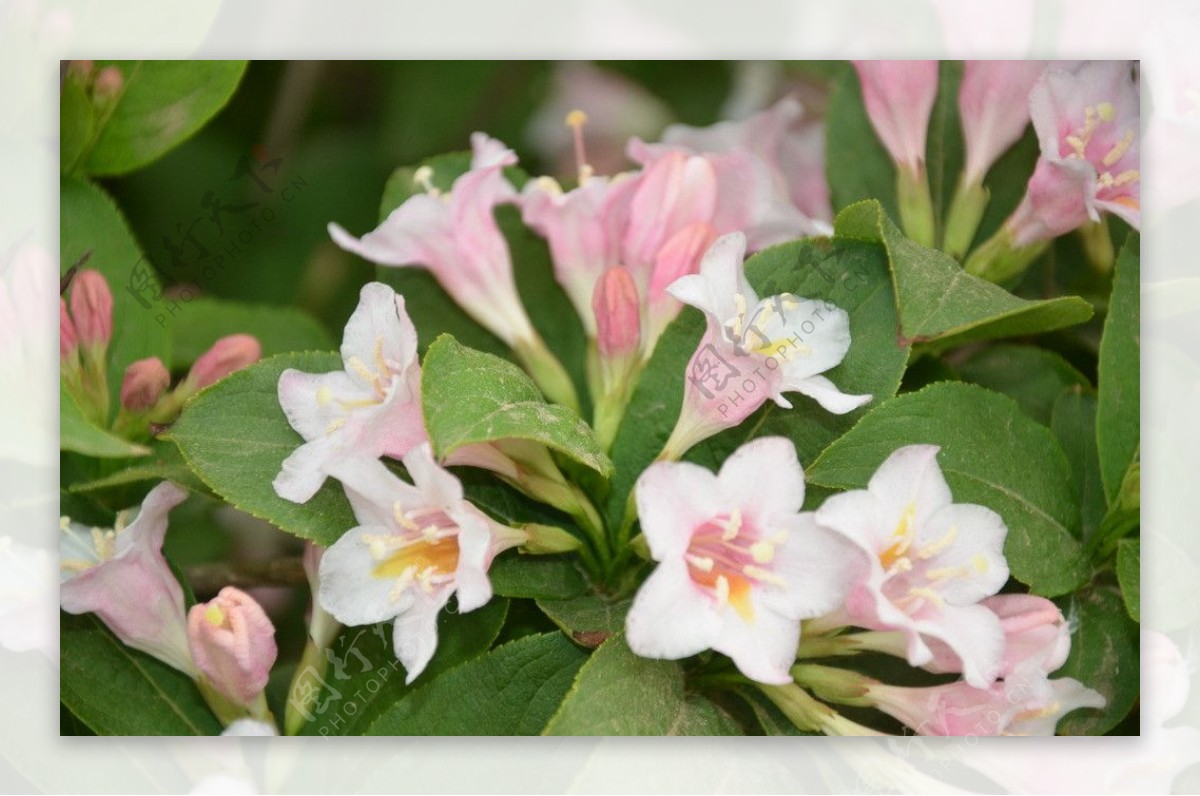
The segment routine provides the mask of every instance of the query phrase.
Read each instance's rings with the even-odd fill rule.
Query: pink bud
[[[206,352],[197,359],[189,372],[188,379],[196,389],[202,389],[232,373],[256,362],[261,356],[261,346],[254,336],[243,334],[235,334],[220,339]]]
[[[139,412],[147,410],[154,406],[170,383],[170,375],[161,361],[156,356],[133,362],[125,371],[120,393],[120,399],[123,406],[130,411]]]
[[[638,345],[640,336],[640,306],[637,289],[632,277],[626,268],[618,266],[609,269],[597,280],[592,302],[597,324],[597,342],[601,354],[608,358],[626,355],[634,351]]]
[[[60,356],[62,360],[66,360],[75,354],[78,346],[77,334],[74,323],[69,315],[65,300],[60,297]]]
[[[927,128],[938,86],[938,62],[934,60],[887,60],[881,61],[853,61],[862,85],[862,91],[867,113],[876,132],[896,163],[914,174],[919,173],[924,164]]]
[[[100,71],[93,86],[93,99],[99,103],[108,102],[119,94],[123,87],[124,80],[121,70],[115,66],[109,66]]]
[[[966,150],[965,174],[968,182],[980,182],[997,159],[1020,138],[1029,122],[1029,98],[1031,90],[1046,67],[1046,61],[1003,61],[969,60],[965,62],[958,100]]]
[[[248,705],[255,701],[265,688],[278,652],[273,624],[256,601],[235,587],[224,587],[211,602],[194,605],[188,613],[188,640],[191,653],[197,667],[215,689],[228,699],[242,705]]]
[[[90,60],[72,60],[68,62],[67,71],[68,77],[85,83],[89,80],[94,69],[94,61]]]
[[[79,343],[90,346],[95,345],[106,346],[111,338],[112,332],[113,298],[106,280],[99,272],[88,268],[77,273],[72,283],[70,302],[70,307]]]

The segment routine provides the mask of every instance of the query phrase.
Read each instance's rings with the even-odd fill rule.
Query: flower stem
[[[568,407],[578,415],[581,411],[581,406],[572,380],[561,363],[547,347],[542,339],[536,335],[531,339],[518,339],[514,345],[514,353],[546,397],[551,401]]]
[[[916,172],[902,167],[897,170],[896,188],[901,225],[908,238],[921,245],[930,248],[936,246],[936,224],[927,176],[923,168]]]
[[[989,201],[989,192],[978,182],[967,183],[960,179],[946,219],[942,249],[957,260],[962,260],[969,250]]]

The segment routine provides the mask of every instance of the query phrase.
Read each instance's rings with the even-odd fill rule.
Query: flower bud
[[[210,685],[223,696],[235,703],[248,706],[257,700],[267,684],[270,670],[277,657],[274,626],[258,604],[241,590],[226,586],[211,602],[194,605],[188,613],[188,641],[193,660]]]
[[[113,298],[106,280],[98,271],[87,269],[78,272],[71,285],[70,307],[79,343],[88,346],[106,346],[111,338],[112,332]]]
[[[67,77],[85,84],[89,81],[94,71],[94,61],[90,60],[70,60],[67,65]]]
[[[618,266],[607,270],[596,283],[592,304],[597,323],[597,344],[602,355],[608,358],[626,355],[634,351],[638,346],[640,334],[640,308],[637,288],[632,277],[626,268]]]
[[[120,398],[123,408],[133,412],[146,411],[155,405],[170,383],[170,375],[159,358],[151,357],[134,362],[126,369],[120,392]]]
[[[206,352],[199,357],[193,365],[187,377],[194,389],[198,390],[208,386],[236,371],[255,363],[261,356],[261,346],[254,336],[243,334],[235,334],[220,339]]]
[[[122,91],[124,80],[121,70],[115,66],[109,66],[100,71],[96,78],[93,88],[93,100],[98,104],[107,103],[113,99]]]
[[[60,297],[60,358],[65,361],[75,355],[78,347],[78,338],[75,326],[68,312],[65,300]]]

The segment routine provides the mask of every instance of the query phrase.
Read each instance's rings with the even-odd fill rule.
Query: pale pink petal
[[[665,561],[683,554],[687,547],[695,527],[716,514],[720,504],[720,487],[717,477],[703,467],[689,463],[658,462],[649,466],[639,477],[635,488],[638,514],[643,532],[655,560]]]
[[[803,504],[805,487],[804,476],[793,442],[783,437],[762,437],[744,444],[728,457],[722,465],[717,478],[724,498],[732,505],[741,506],[743,513],[754,515],[768,521],[778,516],[795,515]]]
[[[942,641],[957,655],[962,663],[962,672],[966,681],[976,688],[984,688],[991,684],[999,674],[1004,648],[1004,634],[999,619],[982,605],[946,605],[938,610],[930,619],[918,620],[915,625],[917,631],[928,637]],[[924,665],[915,661],[910,660],[915,665]]]
[[[962,605],[973,604],[998,591],[1008,579],[1009,570],[1002,550],[1007,529],[1001,517],[986,507],[969,504],[953,504],[939,509],[924,523],[917,526],[915,546],[918,554],[936,549],[936,569],[959,572],[939,581],[939,592],[948,603]]]
[[[345,327],[341,353],[352,378],[358,375],[350,364],[355,358],[370,370],[380,373],[388,371],[403,372],[416,363],[417,333],[406,311],[403,296],[396,294],[393,289],[379,282],[370,282],[362,288],[358,305]]]
[[[909,506],[913,506],[912,524],[916,529],[924,526],[935,511],[952,504],[952,496],[937,461],[938,445],[910,445],[897,450],[882,463],[868,483],[868,490],[880,500],[891,520],[884,530],[885,534],[892,532]]]
[[[370,537],[390,535],[391,531],[389,526],[361,526],[350,530],[324,552],[319,567],[320,588],[318,598],[321,606],[343,624],[350,625],[372,624],[390,619],[414,598],[409,591],[399,596],[397,602],[392,599],[394,578],[376,577],[372,574],[378,562],[372,554],[370,547]]]
[[[682,558],[679,554],[661,563],[638,590],[626,620],[626,639],[631,649],[642,657],[673,660],[688,657],[710,648],[722,625],[720,618],[711,608],[707,596],[701,593],[692,582]]]
[[[792,682],[789,670],[794,661],[800,637],[800,627],[797,621],[757,606],[753,622],[744,621],[736,611],[725,610],[719,630],[712,644],[712,648],[729,656],[742,673],[757,682],[780,685]]]
[[[828,614],[842,605],[852,584],[862,580],[871,560],[862,550],[844,538],[816,524],[813,513],[796,514],[789,522],[777,522],[778,528],[787,532],[787,539],[776,547],[773,562],[774,570],[788,585],[781,589],[764,589],[762,604],[783,616],[795,619],[808,619]]]
[[[424,670],[436,650],[438,640],[437,617],[446,600],[432,600],[422,597],[417,597],[408,608],[397,616],[394,624],[393,645],[395,654],[406,670],[406,684],[411,684]]]

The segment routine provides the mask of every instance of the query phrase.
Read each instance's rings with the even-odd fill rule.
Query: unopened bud
[[[78,347],[78,338],[74,323],[68,312],[65,300],[60,297],[60,357],[65,362],[75,355]]]
[[[113,298],[106,280],[99,272],[90,269],[77,272],[71,287],[70,306],[78,341],[82,345],[90,346],[94,345],[107,346],[112,334]]]
[[[89,81],[94,70],[94,61],[90,60],[70,60],[67,66],[67,77],[85,84]]]
[[[153,407],[170,384],[170,375],[161,360],[155,357],[134,361],[126,370],[120,392],[120,399],[123,407],[129,411],[142,412]]]
[[[634,351],[640,342],[640,304],[636,285],[627,268],[619,266],[608,269],[597,281],[593,297],[593,308],[597,323],[597,343],[602,356],[609,358],[626,355]]]
[[[235,334],[220,339],[206,352],[197,359],[189,372],[188,379],[194,389],[198,390],[208,386],[236,371],[251,365],[261,357],[261,345],[254,336],[243,334]]]
[[[240,590],[233,587],[224,587],[211,602],[194,605],[188,613],[188,641],[193,660],[210,685],[223,696],[236,704],[247,706],[255,702],[263,692],[278,653],[273,625],[257,602]]]
[[[115,66],[110,66],[101,70],[97,76],[93,88],[92,94],[94,102],[101,104],[109,102],[117,96],[123,89],[124,80],[121,70]]]

